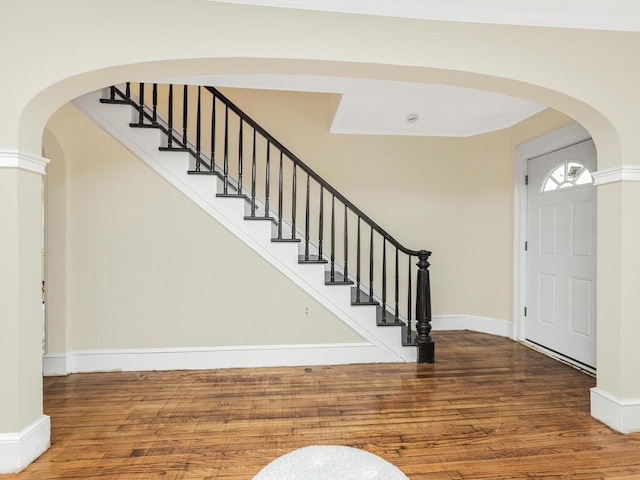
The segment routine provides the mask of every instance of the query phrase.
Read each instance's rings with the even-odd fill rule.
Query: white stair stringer
[[[356,354],[345,359],[345,363],[388,362],[415,362],[417,358],[416,346],[402,346],[400,329],[396,327],[377,327],[376,322],[376,306],[351,306],[351,286],[325,286],[325,264],[298,264],[299,243],[272,243],[272,221],[245,221],[245,200],[238,198],[216,198],[216,189],[219,183],[215,175],[189,175],[189,154],[185,152],[158,151],[164,134],[156,128],[133,128],[128,125],[133,121],[134,111],[130,105],[106,104],[100,103],[102,92],[96,91],[75,99],[73,103],[76,107],[171,184],[309,294],[360,335],[367,343],[368,348],[359,348]]]

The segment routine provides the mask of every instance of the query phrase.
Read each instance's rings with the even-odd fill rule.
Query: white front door
[[[526,339],[579,363],[595,368],[596,360],[596,192],[591,175],[596,166],[596,153],[592,139],[528,161],[527,270],[527,308],[525,324]]]

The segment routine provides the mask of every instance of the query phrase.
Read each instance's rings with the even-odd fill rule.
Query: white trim
[[[604,423],[616,431],[623,433],[630,433],[640,431],[640,398],[626,399],[619,398],[597,387],[591,389],[591,415],[598,420]]]
[[[452,0],[279,0],[216,0],[230,3],[289,8],[379,16],[461,22],[536,26],[623,31],[640,31],[640,17],[632,2],[569,2],[574,4],[567,6],[567,2],[556,2],[549,0],[535,2],[534,7],[529,0],[483,0],[481,7],[479,2]]]
[[[512,325],[510,321],[471,315],[461,314],[459,315],[437,315],[432,318],[432,327],[433,331],[446,330],[466,330],[500,336],[507,337],[512,337]]]
[[[524,243],[527,235],[527,189],[524,182],[528,160],[532,159],[586,140],[591,138],[589,132],[577,123],[572,123],[534,139],[517,146],[515,154],[515,173],[513,255],[513,322],[512,339],[520,341],[525,341],[525,327],[524,308],[526,304],[526,256],[524,252]]]
[[[598,186],[621,181],[640,181],[640,166],[636,165],[624,165],[616,167],[600,170],[592,173],[594,180],[594,185]]]
[[[17,433],[0,433],[0,474],[19,472],[26,467],[50,447],[50,418],[46,415],[42,415],[40,418]]]
[[[589,366],[583,364],[563,355],[527,340],[523,340],[521,343],[531,349],[541,353],[554,359],[571,366],[576,369],[587,373],[591,375],[595,376],[597,372],[596,369]]]
[[[0,168],[15,168],[37,173],[42,175],[46,175],[46,167],[50,160],[44,157],[24,152],[14,151],[0,151]]]
[[[47,377],[54,376],[68,375],[70,372],[67,366],[68,364],[68,353],[60,353],[58,354],[46,354],[43,358],[43,376]]]
[[[216,369],[223,368],[316,365],[327,365],[380,362],[379,346],[364,343],[289,345],[201,347],[173,348],[98,350],[77,351],[64,354],[47,354],[44,358],[44,373],[49,376],[106,371],[140,371]]]
[[[52,376],[105,371],[137,371],[215,369],[221,368],[320,365],[329,365],[380,362],[380,354],[377,346],[370,343],[357,343],[292,345],[243,346],[200,347],[137,349],[91,350],[52,354],[46,354],[43,359],[43,376]],[[442,315],[433,317],[432,326],[433,330],[467,330],[507,337],[511,337],[511,323],[505,320],[462,314],[464,315]]]

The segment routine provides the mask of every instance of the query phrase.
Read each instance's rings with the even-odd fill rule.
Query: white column
[[[598,263],[597,386],[591,390],[591,414],[617,431],[625,433],[640,431],[640,349],[638,345],[640,338],[640,167],[635,165],[625,165],[600,171],[594,174],[595,182],[598,187]]]
[[[16,472],[24,468],[48,448],[50,437],[50,419],[43,413],[42,370],[42,296],[41,292],[42,180],[48,160],[39,156],[15,151],[0,151],[0,383],[0,473]]]

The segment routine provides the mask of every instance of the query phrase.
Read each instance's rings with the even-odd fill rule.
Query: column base
[[[15,433],[0,433],[0,474],[9,473],[15,473],[19,472],[25,468],[49,448],[50,444],[50,417],[43,414],[40,418],[19,432]]]
[[[431,339],[424,343],[418,342],[418,363],[435,363],[435,342]]]
[[[591,415],[598,420],[615,430],[621,433],[630,433],[640,431],[640,399],[621,399],[612,395],[605,391],[596,387],[591,389]]]

